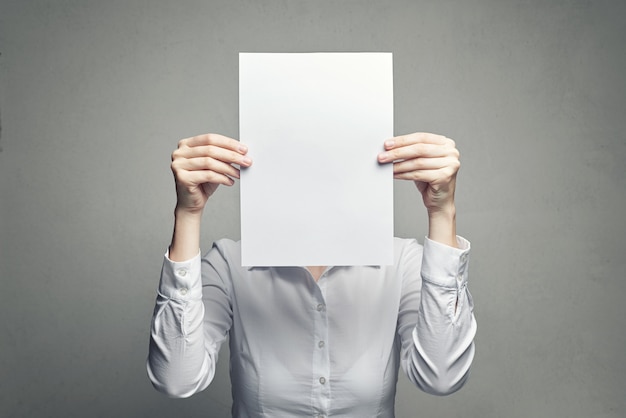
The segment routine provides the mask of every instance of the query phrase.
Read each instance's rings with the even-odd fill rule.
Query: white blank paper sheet
[[[393,263],[393,166],[379,164],[376,157],[383,149],[383,141],[393,136],[393,86],[391,53],[240,53],[240,141],[248,146],[253,165],[241,172],[241,222],[242,266],[388,265]]]

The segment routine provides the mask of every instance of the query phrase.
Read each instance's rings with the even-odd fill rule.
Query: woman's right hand
[[[220,184],[230,186],[234,184],[234,179],[240,178],[240,170],[235,166],[248,167],[253,163],[247,155],[248,148],[235,139],[216,134],[205,134],[184,139],[178,142],[178,147],[172,154],[171,168],[175,178],[177,197],[177,205],[176,210],[192,214],[201,214],[208,199],[215,191]]]

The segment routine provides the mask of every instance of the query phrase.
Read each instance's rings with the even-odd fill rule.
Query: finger
[[[231,150],[243,154],[247,153],[248,149],[245,145],[232,138],[217,134],[208,133],[208,134],[200,135],[184,139],[179,142],[179,147],[183,146],[194,147],[210,145]]]
[[[398,179],[411,180],[431,184],[431,185],[449,182],[456,174],[457,170],[448,166],[443,168],[431,170],[418,170],[394,174],[394,178]]]
[[[443,157],[439,158],[415,158],[394,163],[393,168],[394,174],[406,173],[418,170],[435,170],[451,166],[457,165],[458,161],[451,157]]]
[[[210,157],[197,157],[199,158],[183,159],[177,164],[177,168],[189,171],[209,170],[235,178],[239,178],[239,170],[232,165]]]
[[[385,143],[385,149],[392,149],[420,143],[424,143],[442,145],[448,144],[451,140],[445,136],[429,133],[422,132],[419,132],[406,135],[402,135],[389,139]]]
[[[227,175],[211,170],[198,170],[194,171],[184,171],[176,173],[176,178],[181,185],[185,185],[198,186],[206,183],[227,185],[229,186],[234,184],[234,180]]]
[[[379,154],[379,161],[382,163],[409,159],[413,159],[421,157],[430,158],[444,157],[449,155],[453,155],[458,153],[455,148],[452,148],[436,144],[426,143],[416,143],[414,144],[392,149]]]
[[[181,158],[185,159],[200,158],[204,157],[211,158],[230,164],[238,164],[246,167],[252,165],[252,160],[244,152],[244,154],[225,148],[215,145],[206,145],[191,147],[184,146],[175,150],[172,156],[172,160],[174,161]]]

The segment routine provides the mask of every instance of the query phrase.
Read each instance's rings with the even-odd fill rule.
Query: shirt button
[[[326,381],[325,377],[320,377],[319,380],[320,384],[324,385],[326,382]]]
[[[186,288],[181,288],[179,291],[180,294],[182,295],[186,295],[188,291],[188,289]]]
[[[323,348],[325,346],[325,342],[323,341],[319,341],[318,343],[318,347],[321,348]]]
[[[317,307],[317,311],[320,312],[324,310],[324,305],[322,304],[318,304]]]
[[[185,277],[187,273],[187,269],[183,268],[181,268],[177,270],[177,274],[182,277]]]

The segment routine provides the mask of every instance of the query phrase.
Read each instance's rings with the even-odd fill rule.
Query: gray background
[[[397,417],[626,417],[625,247],[626,69],[625,3],[616,1],[152,1],[0,1],[0,9],[0,417],[93,416],[120,417],[229,416],[230,393],[225,352],[213,386],[188,400],[169,400],[152,389],[145,372],[149,324],[163,252],[170,238],[175,197],[168,159],[179,138],[210,131],[238,137],[237,53],[241,51],[305,52],[310,51],[389,51],[394,53],[396,134],[420,130],[442,133],[456,139],[463,161],[458,187],[458,230],[472,241],[471,284],[479,327],[476,358],[470,382],[461,392],[441,399],[415,391],[402,377],[397,400]],[[205,250],[216,237],[239,238],[238,187],[220,190],[208,207],[202,242]],[[424,237],[427,218],[412,184],[396,182],[396,235]]]

